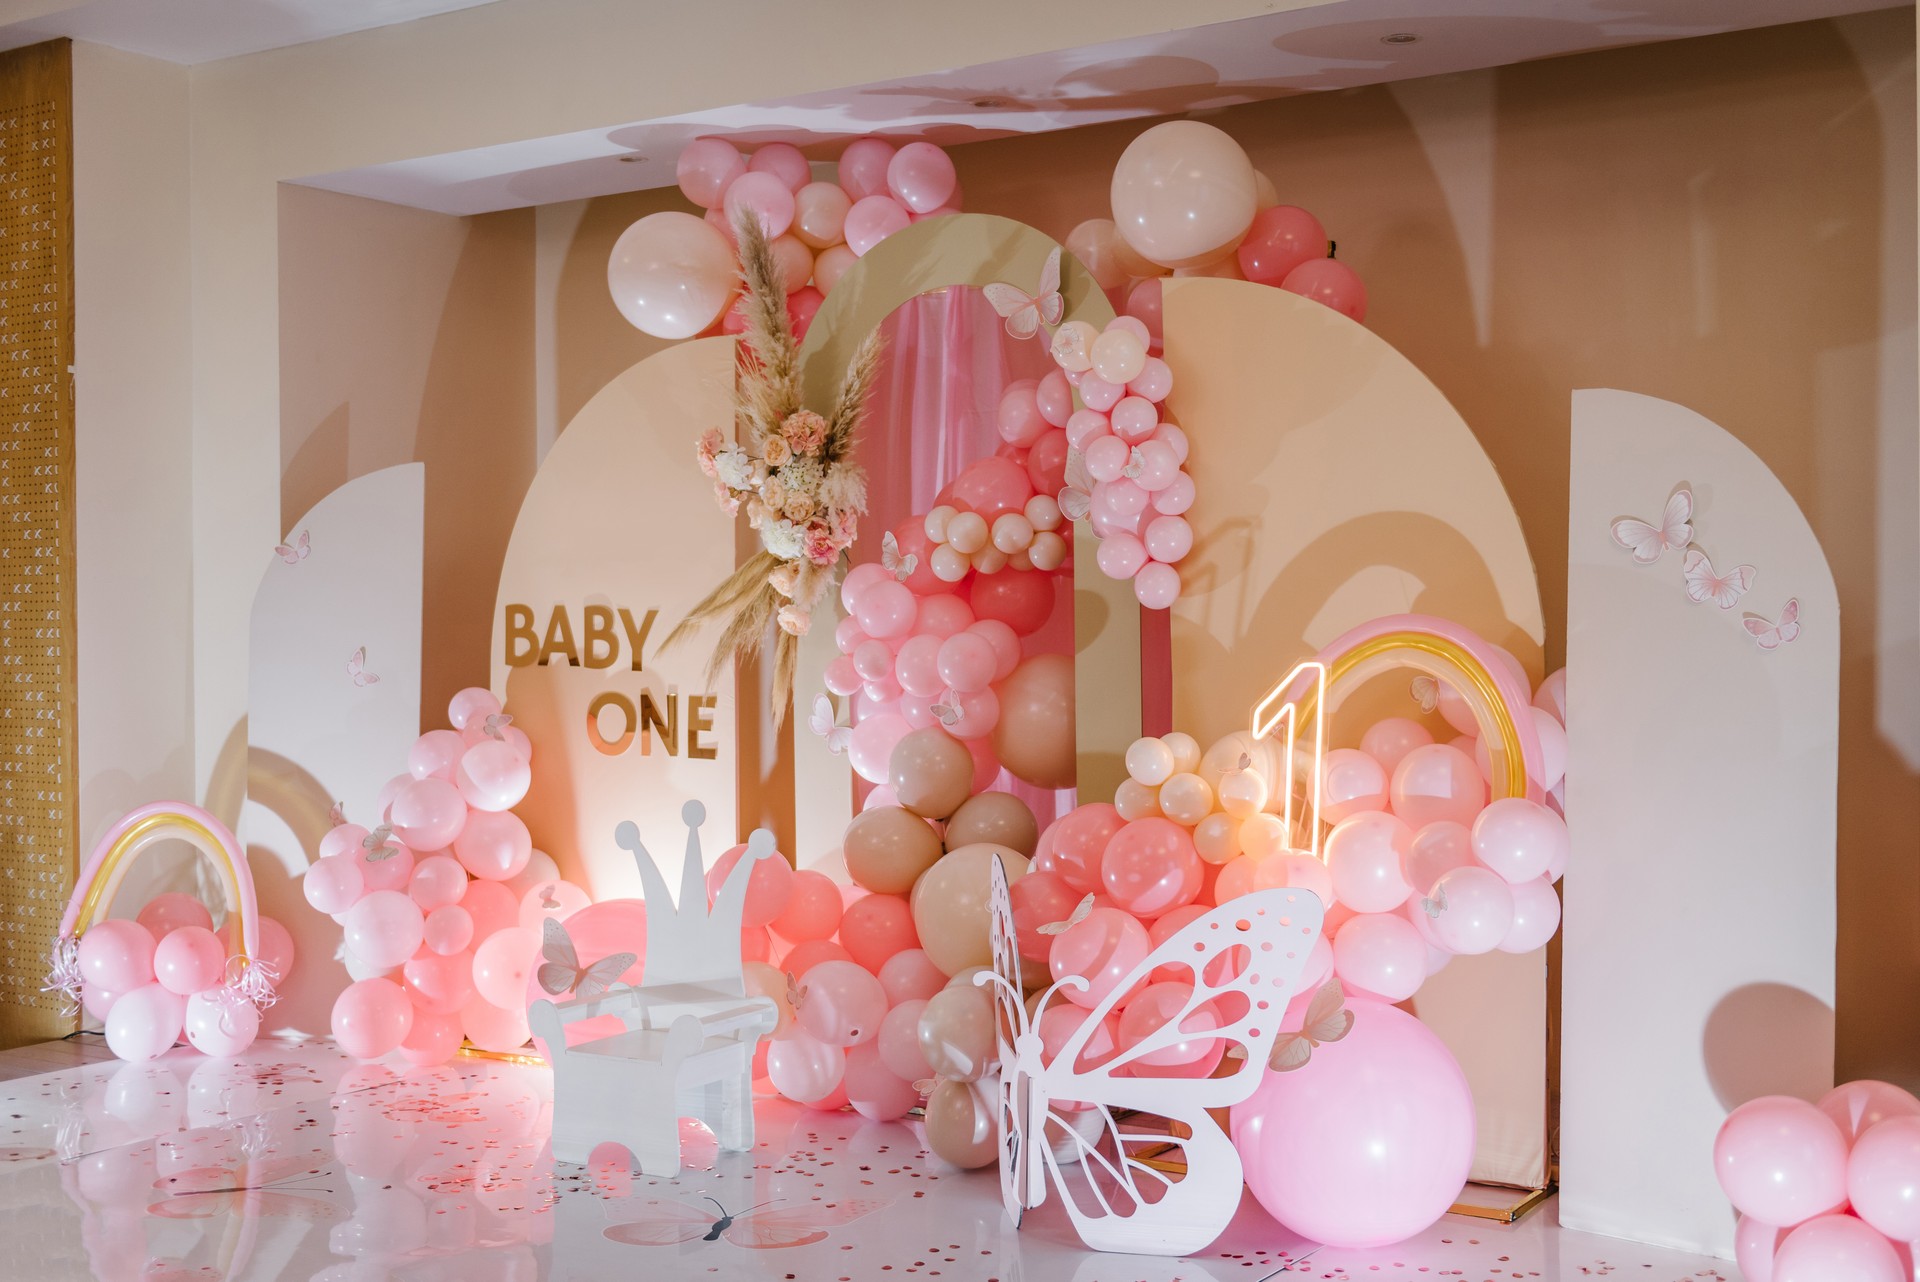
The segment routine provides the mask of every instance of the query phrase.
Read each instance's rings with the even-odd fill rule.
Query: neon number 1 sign
[[[1325,705],[1328,677],[1327,664],[1316,660],[1299,663],[1257,704],[1252,717],[1252,734],[1255,740],[1267,739],[1277,727],[1284,726],[1283,757],[1279,779],[1275,781],[1283,796],[1282,818],[1291,841],[1296,831],[1294,779],[1300,724],[1303,717],[1312,723],[1313,745],[1305,790],[1305,825],[1307,832],[1307,851],[1317,859],[1321,857],[1320,813],[1322,786],[1322,764],[1326,749]],[[1287,696],[1309,677],[1312,683],[1304,699]]]

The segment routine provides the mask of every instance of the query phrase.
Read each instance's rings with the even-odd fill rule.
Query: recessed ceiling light
[[[1397,32],[1382,36],[1379,41],[1384,44],[1397,45],[1403,45],[1417,43],[1421,38],[1418,34],[1409,32]]]
[[[620,155],[617,159],[623,163],[638,163],[647,161],[649,158],[645,155],[634,153]]]

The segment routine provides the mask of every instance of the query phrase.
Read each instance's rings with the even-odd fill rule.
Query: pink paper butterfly
[[[882,536],[882,567],[898,581],[905,582],[915,571],[918,565],[918,556],[914,554],[901,555],[897,538],[891,531]]]
[[[713,1242],[723,1238],[734,1245],[751,1249],[776,1249],[804,1246],[827,1239],[829,1228],[848,1224],[890,1204],[886,1199],[856,1199],[773,1209],[773,1202],[734,1215],[718,1202],[707,1198],[720,1212],[718,1216],[701,1208],[678,1202],[655,1203],[641,1220],[610,1226],[603,1235],[614,1242],[640,1246],[671,1246],[698,1240]]]
[[[355,686],[362,687],[378,683],[381,678],[365,669],[366,647],[361,645],[347,661],[347,671]]]
[[[1087,894],[1076,906],[1065,920],[1051,922],[1040,925],[1037,929],[1038,933],[1044,935],[1058,935],[1085,920],[1090,915],[1097,898],[1092,894]]]
[[[1743,626],[1748,633],[1753,636],[1758,647],[1767,652],[1796,639],[1800,631],[1798,620],[1799,602],[1795,597],[1787,602],[1777,623],[1769,623],[1764,617],[1749,615],[1742,620]]]
[[[826,740],[827,746],[832,753],[841,754],[848,750],[852,732],[851,728],[838,725],[833,705],[825,694],[816,696],[809,722],[812,731]]]
[[[1717,575],[1708,557],[1697,549],[1689,549],[1683,563],[1687,595],[1695,604],[1711,600],[1723,610],[1731,608],[1752,586],[1757,571],[1750,565],[1737,566],[1724,576]]]
[[[296,564],[307,557],[310,552],[310,536],[308,530],[301,530],[292,544],[277,544],[274,549],[276,555],[287,564]]]
[[[491,739],[505,741],[504,729],[511,725],[514,719],[511,714],[500,713],[488,714],[483,725],[483,734]]]
[[[622,952],[609,955],[585,967],[580,965],[576,949],[566,929],[557,919],[549,917],[543,923],[542,963],[536,971],[536,979],[543,991],[555,997],[571,991],[576,998],[586,1000],[605,994],[626,970],[631,968],[639,958],[635,952]]]
[[[1614,521],[1610,528],[1614,541],[1632,552],[1635,562],[1650,565],[1667,552],[1685,548],[1692,538],[1691,516],[1693,509],[1693,497],[1689,488],[1681,487],[1668,499],[1659,527],[1634,518],[1624,518]]]
[[[1042,323],[1051,326],[1060,324],[1064,311],[1064,302],[1060,292],[1061,248],[1057,245],[1049,254],[1043,266],[1038,293],[1032,296],[1010,284],[994,283],[984,286],[983,293],[996,312],[1005,319],[1007,333],[1018,340],[1034,337]]]
[[[1277,1072],[1289,1072],[1305,1066],[1310,1060],[1312,1051],[1322,1044],[1341,1040],[1352,1030],[1355,1014],[1344,1006],[1344,989],[1336,977],[1329,980],[1319,988],[1309,1002],[1301,1030],[1295,1032],[1283,1033],[1277,1038],[1269,1058],[1269,1068]]]
[[[1087,518],[1091,508],[1091,492],[1095,484],[1086,463],[1084,455],[1076,448],[1069,448],[1064,474],[1065,486],[1060,492],[1057,499],[1060,510],[1069,520],[1078,521]]]

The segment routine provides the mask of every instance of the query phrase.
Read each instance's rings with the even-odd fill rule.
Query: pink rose
[[[811,622],[810,613],[795,606],[786,606],[779,610],[777,616],[778,626],[786,633],[796,636],[806,635],[810,628]]]
[[[833,565],[844,545],[835,540],[835,532],[829,527],[818,522],[808,525],[805,536],[805,555],[813,564],[824,567]]]
[[[823,417],[812,411],[802,409],[788,416],[781,424],[780,432],[786,443],[795,454],[808,455],[817,454],[825,444],[827,425]]]
[[[793,457],[793,450],[787,441],[778,436],[771,436],[766,441],[763,448],[763,459],[770,467],[777,468],[785,465]]]
[[[725,514],[731,517],[738,514],[740,501],[736,493],[728,488],[725,484],[716,481],[715,488],[716,501]]]

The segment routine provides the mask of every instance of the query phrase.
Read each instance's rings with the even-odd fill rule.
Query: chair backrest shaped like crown
[[[647,924],[646,953],[642,984],[647,987],[673,983],[695,983],[723,986],[733,993],[744,993],[740,956],[740,934],[746,888],[755,862],[776,854],[773,833],[761,828],[750,835],[744,855],[730,871],[709,908],[699,832],[707,813],[700,801],[688,801],[681,811],[688,833],[677,901],[669,894],[659,868],[643,844],[636,825],[627,820],[616,827],[615,842],[633,854],[643,885]]]

